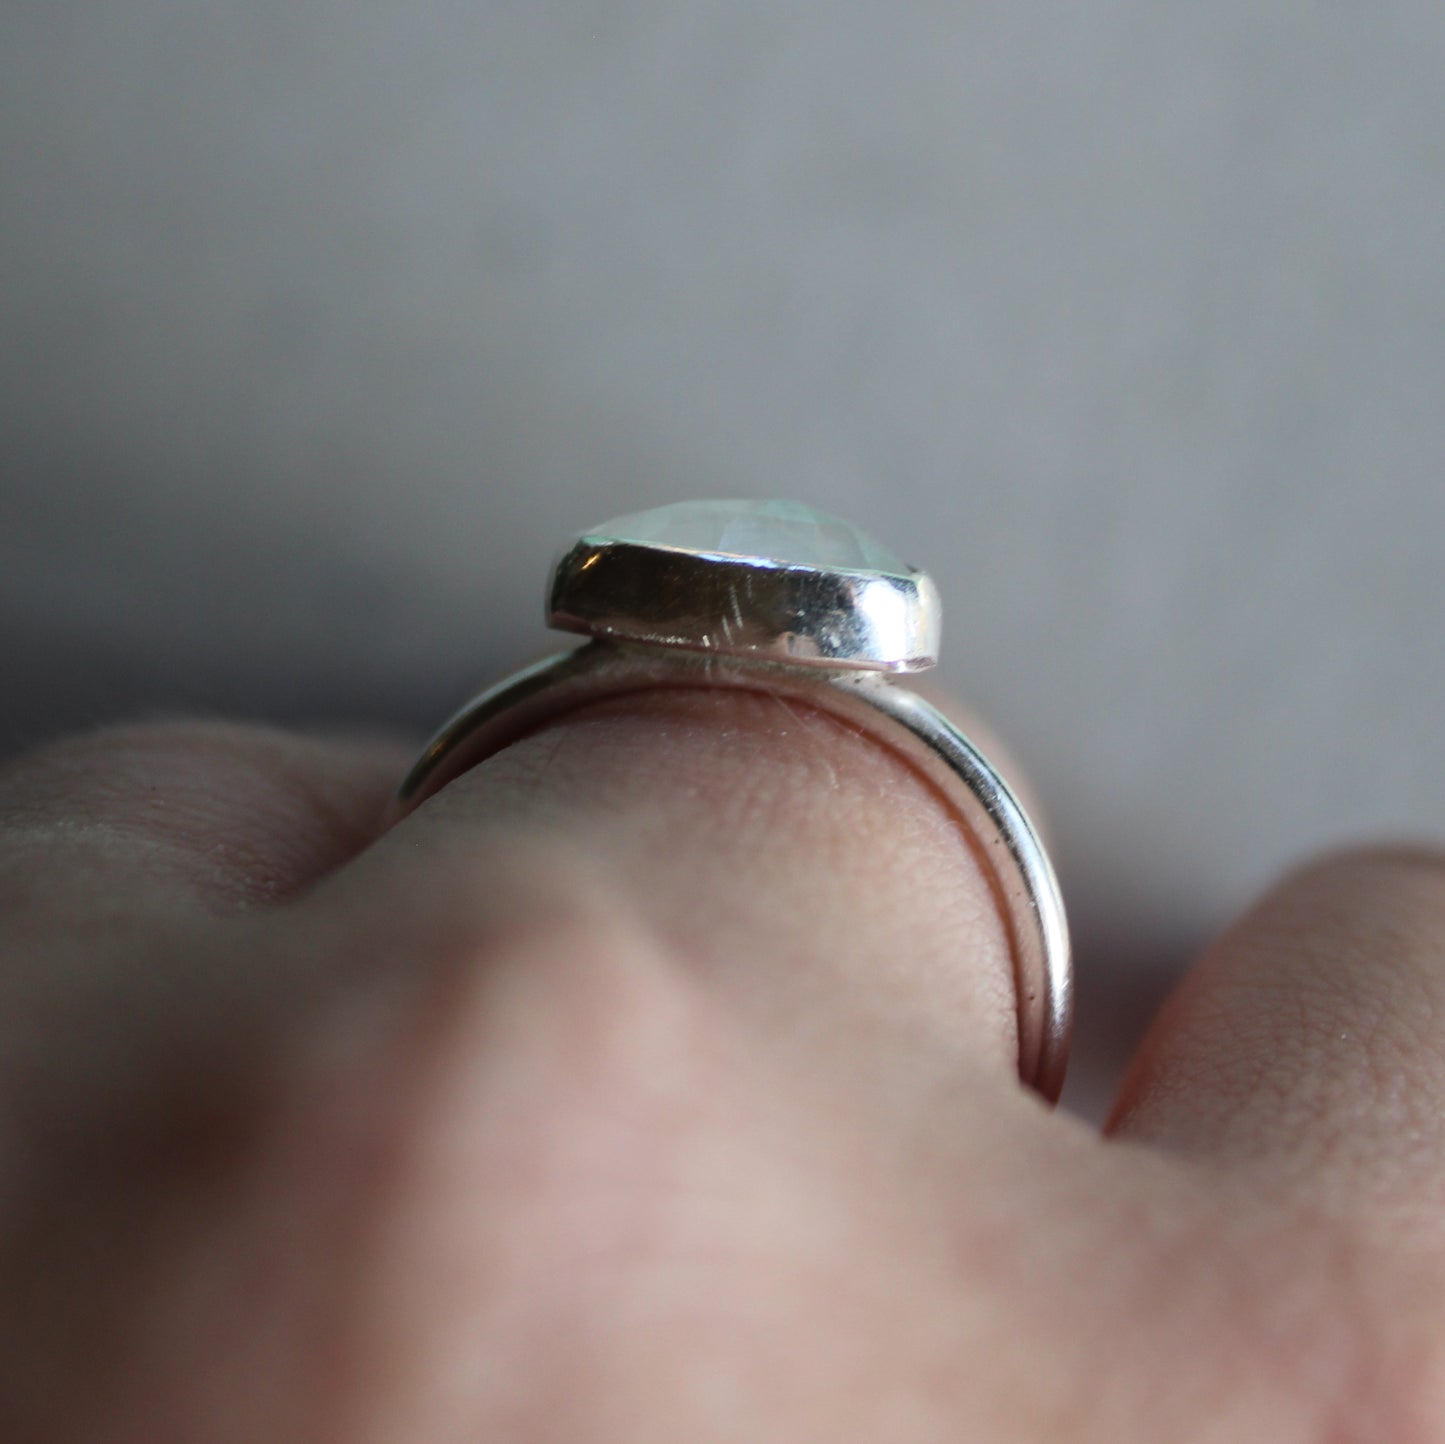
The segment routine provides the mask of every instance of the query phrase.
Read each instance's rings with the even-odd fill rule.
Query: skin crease
[[[134,727],[59,745],[0,772],[0,1436],[17,1444],[455,1441],[1110,1441],[1114,1444],[1428,1444],[1445,1439],[1445,1053],[1430,1023],[1445,1010],[1445,867],[1428,851],[1338,856],[1292,877],[1203,957],[1161,1015],[1128,1076],[1107,1138],[1045,1108],[1016,1084],[1008,945],[971,843],[904,763],[824,716],[748,694],[673,691],[586,709],[488,761],[382,836],[383,807],[407,749],[213,724]]]

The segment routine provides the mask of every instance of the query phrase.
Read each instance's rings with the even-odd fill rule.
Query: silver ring
[[[440,729],[401,784],[395,810],[404,816],[462,772],[565,712],[604,698],[663,688],[725,685],[804,701],[859,728],[908,762],[945,800],[984,861],[1007,924],[1016,980],[1019,1077],[1050,1101],[1058,1099],[1066,1067],[1072,1016],[1072,974],[1066,917],[1055,874],[1037,831],[1017,798],[965,735],[925,699],[888,681],[887,673],[920,671],[936,661],[940,604],[932,582],[848,525],[793,503],[693,502],[619,519],[579,536],[554,566],[549,597],[550,625],[591,635],[592,642],[524,669],[472,699]]]

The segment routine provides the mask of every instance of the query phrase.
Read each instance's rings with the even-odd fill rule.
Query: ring
[[[519,671],[471,700],[436,733],[398,789],[395,812],[402,817],[460,774],[563,713],[605,698],[664,688],[718,686],[763,692],[825,711],[862,731],[908,763],[945,801],[984,867],[1007,924],[1017,993],[1019,1077],[1051,1102],[1059,1096],[1067,1060],[1072,1014],[1072,977],[1067,923],[1056,877],[1038,832],[1012,791],[963,733],[922,697],[889,681],[888,674],[922,671],[937,662],[941,606],[932,580],[847,524],[794,502],[686,502],[616,519],[577,537],[554,564],[549,595],[548,625],[588,635],[590,642]]]

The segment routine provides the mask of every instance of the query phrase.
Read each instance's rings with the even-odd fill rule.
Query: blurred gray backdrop
[[[1049,807],[1084,962],[1080,1090],[1096,1089],[1161,984],[1199,939],[1300,853],[1350,837],[1438,833],[1445,816],[1440,528],[1445,521],[1445,10],[1438,3],[1103,0],[1087,3],[801,0],[248,0],[8,0],[0,20],[0,749],[122,715],[185,707],[307,721],[357,715],[425,728],[484,676],[547,645],[539,620],[543,569],[567,531],[620,512],[694,495],[793,495],[860,522],[937,574],[949,605],[944,676],[1009,738]]]

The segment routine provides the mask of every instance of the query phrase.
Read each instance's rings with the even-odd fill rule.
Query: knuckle
[[[45,889],[65,880],[84,890],[103,876],[147,889],[164,879],[200,902],[228,907],[276,899],[353,855],[374,837],[380,818],[384,756],[364,748],[352,753],[265,726],[213,720],[165,720],[118,725],[54,742],[0,770],[0,844],[5,876],[32,876]]]
[[[1445,855],[1423,847],[1377,847],[1340,853],[1316,861],[1286,880],[1258,911],[1246,960],[1257,974],[1253,988],[1275,993],[1273,1014],[1301,1022],[1300,1037],[1339,1060],[1357,1058],[1362,1080],[1392,1091],[1409,1077],[1445,1067],[1437,1023],[1445,1012]]]
[[[0,770],[0,824],[43,820],[82,812],[91,818],[159,806],[196,789],[199,782],[214,784],[230,777],[255,783],[277,763],[282,735],[260,727],[217,721],[176,719],[120,724],[56,740],[18,758]]]
[[[1445,925],[1445,850],[1426,844],[1398,843],[1358,847],[1327,854],[1305,865],[1287,880],[1282,891],[1287,895],[1305,895],[1312,907],[1325,909],[1329,914],[1354,919],[1369,925],[1394,918],[1403,923]]]

